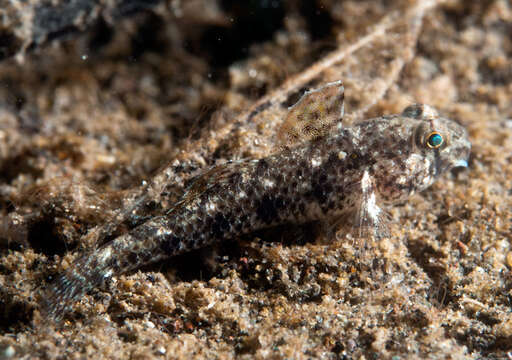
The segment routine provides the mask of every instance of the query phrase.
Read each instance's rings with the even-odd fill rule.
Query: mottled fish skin
[[[283,223],[301,223],[319,220],[332,220],[353,215],[355,226],[379,227],[381,219],[381,204],[404,200],[413,193],[429,187],[440,174],[455,166],[466,166],[471,146],[465,129],[455,122],[439,116],[434,109],[426,105],[417,104],[408,107],[401,114],[370,119],[345,128],[339,123],[326,135],[286,149],[276,154],[259,160],[237,161],[215,167],[196,177],[181,200],[166,214],[155,217],[94,251],[81,257],[55,283],[48,294],[44,311],[52,318],[59,318],[73,301],[113,276],[198,248]]]

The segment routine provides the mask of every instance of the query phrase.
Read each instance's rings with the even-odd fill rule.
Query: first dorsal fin
[[[278,139],[279,145],[288,147],[301,142],[311,140],[323,136],[329,132],[334,125],[341,123],[344,113],[344,87],[342,81],[335,81],[312,90],[306,91],[299,101],[288,109],[288,114],[278,134]]]

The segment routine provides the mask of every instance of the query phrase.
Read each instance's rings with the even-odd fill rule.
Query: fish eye
[[[426,143],[429,148],[436,149],[440,147],[443,143],[444,141],[443,137],[440,133],[436,132],[433,132],[429,134],[427,138]]]

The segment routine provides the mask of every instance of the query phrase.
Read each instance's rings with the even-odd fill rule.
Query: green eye
[[[441,134],[437,132],[432,132],[427,138],[427,146],[434,149],[438,148],[443,144],[444,140]]]

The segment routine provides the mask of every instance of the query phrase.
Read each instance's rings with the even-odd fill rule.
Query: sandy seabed
[[[276,1],[252,1],[245,3],[194,0],[159,2],[113,17],[118,1],[106,8],[44,8],[47,22],[37,21],[38,0],[25,5],[11,2],[0,13],[0,84],[0,359],[63,359],[74,358],[151,359],[155,358],[214,359],[407,359],[499,359],[512,357],[512,4],[505,0],[431,2],[431,9],[416,10],[421,1]],[[122,211],[137,198],[154,195],[170,205],[179,198],[188,179],[203,168],[229,159],[262,157],[275,150],[273,141],[286,108],[284,101],[316,83],[341,79],[345,82],[347,121],[399,112],[412,102],[427,103],[467,127],[473,147],[468,169],[446,173],[433,187],[388,210],[393,218],[389,238],[362,245],[305,227],[292,226],[248,236],[119,276],[83,297],[58,325],[45,321],[39,311],[45,288],[81,254],[162,210],[145,201],[131,218]],[[247,111],[269,93],[285,97],[251,117]],[[312,65],[343,49],[349,49],[335,64]],[[170,164],[171,177],[158,172]],[[349,50],[367,36],[368,42]],[[59,12],[71,12],[74,17],[59,16]],[[305,83],[299,77],[312,71]]]

